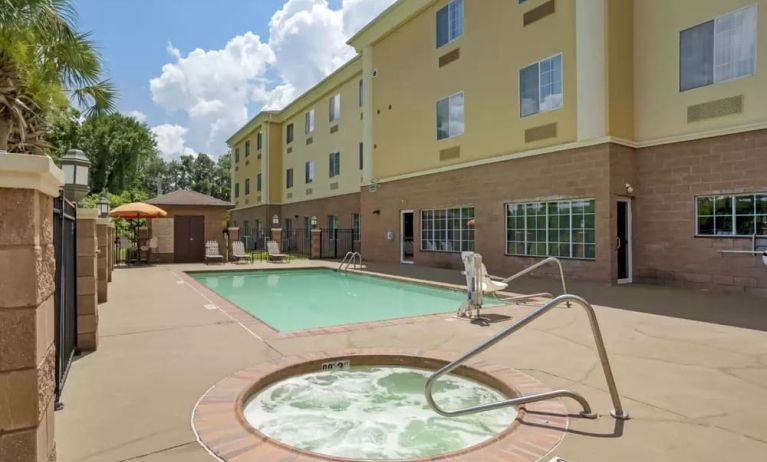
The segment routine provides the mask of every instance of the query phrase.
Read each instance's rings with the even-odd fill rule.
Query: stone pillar
[[[235,259],[233,256],[233,243],[239,240],[240,236],[239,235],[240,231],[240,227],[227,227],[228,235],[228,242],[227,246],[229,261],[234,261]]]
[[[0,153],[0,461],[46,462],[55,460],[54,423],[55,361],[54,330],[55,253],[53,243],[52,198],[57,196],[63,183],[63,174],[47,156]]]
[[[319,229],[311,229],[311,235],[310,258],[313,259],[317,259],[321,258],[321,235],[322,231]]]
[[[89,209],[79,208],[77,212],[77,346],[79,351],[96,351],[98,341],[98,322],[97,271],[97,225],[98,213],[97,209]]]
[[[107,266],[107,272],[108,276],[107,281],[110,282],[112,281],[112,272],[114,267],[115,247],[115,232],[114,225],[110,219],[110,223],[107,228],[107,241],[108,245]]]
[[[110,250],[108,232],[108,228],[110,224],[110,219],[106,218],[99,218],[96,227],[96,234],[98,242],[97,269],[97,285],[98,303],[105,303],[108,299],[108,277],[107,256]]]
[[[280,228],[272,228],[271,231],[271,240],[277,242],[279,248],[282,249],[282,229]]]

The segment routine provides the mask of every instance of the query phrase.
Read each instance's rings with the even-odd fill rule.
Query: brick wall
[[[204,241],[214,240],[218,242],[220,251],[223,252],[225,248],[223,236],[223,231],[227,226],[227,210],[223,207],[206,207],[180,206],[160,205],[160,207],[168,213],[167,218],[171,218],[175,216],[204,216]],[[163,263],[172,262],[172,255],[166,254],[158,254],[158,260]]]
[[[282,205],[281,215],[283,224],[285,218],[293,219],[293,223],[294,229],[300,229],[304,227],[303,222],[303,217],[317,216],[317,228],[326,228],[329,214],[338,216],[338,229],[351,229],[352,217],[352,213],[360,213],[360,193],[354,193],[295,203]],[[364,228],[364,218],[362,221]]]

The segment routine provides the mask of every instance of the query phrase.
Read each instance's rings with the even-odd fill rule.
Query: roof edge
[[[351,37],[346,43],[353,47],[359,52],[367,46],[373,44],[391,33],[437,2],[439,0],[398,0],[386,9]]]

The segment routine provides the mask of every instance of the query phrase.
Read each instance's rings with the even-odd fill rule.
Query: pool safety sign
[[[346,359],[347,360],[341,360],[323,363],[320,369],[324,371],[341,370],[345,370],[350,368],[350,360]]]

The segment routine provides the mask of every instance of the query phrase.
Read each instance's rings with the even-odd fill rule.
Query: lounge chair
[[[232,243],[232,258],[238,262],[248,261],[249,257],[245,251],[245,247],[243,241],[236,241]]]
[[[218,241],[207,241],[205,245],[205,263],[208,264],[210,260],[218,261],[223,264],[224,262],[224,257],[220,254],[218,245]]]
[[[268,261],[273,262],[289,262],[289,255],[281,253],[279,247],[278,243],[275,241],[268,241],[267,243]]]

